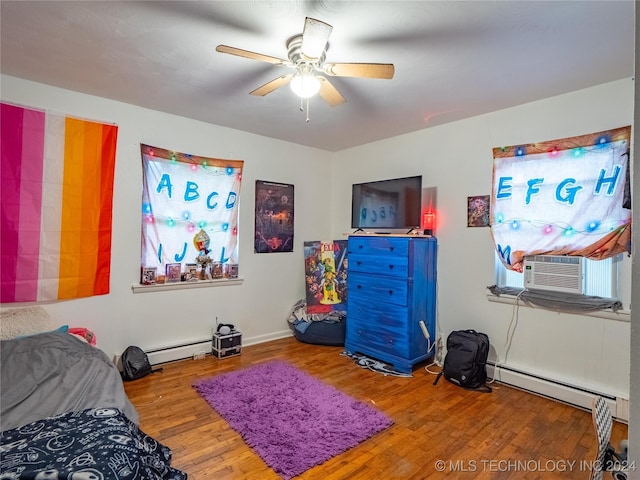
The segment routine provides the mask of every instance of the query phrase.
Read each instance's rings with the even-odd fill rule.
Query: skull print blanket
[[[0,435],[0,478],[43,479],[60,479],[131,480],[144,479],[186,480],[187,474],[170,467],[171,451],[167,447],[145,434],[119,410],[111,408],[97,408],[66,413],[30,423],[14,429],[3,431]]]

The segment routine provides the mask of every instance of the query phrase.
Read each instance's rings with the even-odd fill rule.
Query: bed
[[[171,467],[171,450],[139,429],[137,412],[126,395],[119,372],[103,351],[63,329],[0,341],[0,479],[93,479],[98,480],[153,479],[182,480],[188,478],[185,473]]]

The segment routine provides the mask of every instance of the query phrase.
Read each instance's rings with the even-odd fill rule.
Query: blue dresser
[[[345,349],[351,353],[360,353],[393,365],[396,370],[407,373],[412,371],[413,365],[435,355],[435,346],[429,353],[428,344],[419,322],[424,322],[429,332],[431,343],[435,342],[437,240],[432,237],[380,235],[351,235],[348,240],[348,288],[346,334]]]

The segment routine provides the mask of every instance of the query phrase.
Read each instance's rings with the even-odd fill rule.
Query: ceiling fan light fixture
[[[318,93],[320,89],[320,82],[316,76],[312,74],[300,73],[294,76],[290,83],[291,90],[300,98],[308,98],[312,97]]]

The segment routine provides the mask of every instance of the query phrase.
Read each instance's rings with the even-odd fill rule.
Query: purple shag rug
[[[365,403],[352,398],[331,386],[323,383],[283,361],[272,361],[198,381],[193,385],[200,395],[227,421],[276,473],[288,480],[356,445],[390,426],[393,422],[388,416]]]

